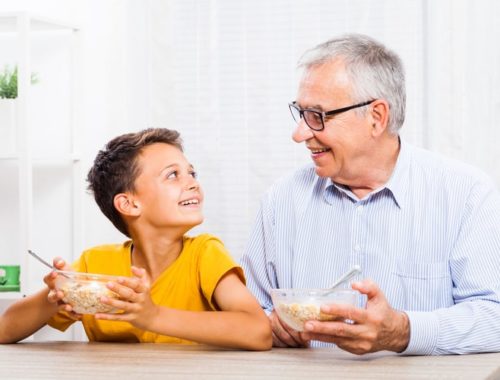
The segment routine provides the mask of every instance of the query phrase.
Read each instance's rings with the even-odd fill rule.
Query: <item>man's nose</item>
[[[301,118],[297,125],[292,134],[292,138],[296,143],[300,143],[306,141],[311,138],[314,137],[312,130],[308,127],[303,118]]]

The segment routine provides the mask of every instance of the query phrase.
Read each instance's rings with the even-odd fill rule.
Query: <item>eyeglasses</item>
[[[302,118],[303,118],[309,128],[315,131],[322,131],[325,127],[324,123],[325,117],[334,115],[342,113],[347,111],[353,109],[368,105],[375,100],[371,100],[365,102],[333,110],[326,112],[310,109],[302,109],[298,107],[296,101],[289,103],[289,108],[293,118],[298,124]]]

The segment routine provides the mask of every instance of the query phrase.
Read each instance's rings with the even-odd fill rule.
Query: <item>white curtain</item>
[[[278,178],[310,160],[304,147],[293,143],[290,136],[294,126],[286,104],[294,99],[298,80],[295,64],[304,50],[331,37],[344,33],[357,32],[373,36],[397,52],[404,61],[407,77],[407,118],[402,134],[408,141],[481,167],[500,184],[500,171],[495,164],[500,157],[496,144],[499,133],[495,117],[500,107],[500,52],[498,19],[500,6],[496,0],[339,0],[335,1],[307,0],[202,1],[190,0],[153,1],[149,2],[151,9],[151,100],[153,125],[178,129],[184,138],[187,156],[197,169],[206,194],[205,212],[207,221],[195,231],[208,231],[221,237],[236,258],[241,255],[261,197],[267,188]]]

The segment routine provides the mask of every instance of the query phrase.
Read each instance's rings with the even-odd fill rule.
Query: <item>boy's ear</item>
[[[121,193],[114,196],[114,206],[121,214],[131,216],[140,216],[141,210],[140,203],[135,200],[131,194],[125,193]]]

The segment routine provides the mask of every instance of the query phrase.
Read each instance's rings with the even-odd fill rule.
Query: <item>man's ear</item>
[[[134,198],[131,194],[127,193],[120,193],[114,196],[114,206],[121,214],[129,216],[140,216],[141,210],[140,203],[136,200]]]
[[[387,128],[389,117],[389,106],[388,102],[382,99],[378,99],[370,104],[372,110],[370,114],[371,115],[372,133],[374,136],[378,136],[382,134]]]

